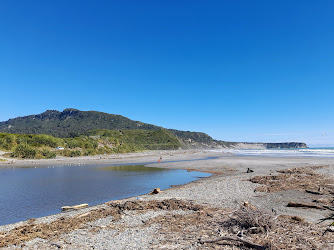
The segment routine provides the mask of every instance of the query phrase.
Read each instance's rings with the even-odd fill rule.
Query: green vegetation
[[[94,111],[82,111],[75,109],[70,109],[70,108],[63,111],[49,110],[37,115],[33,115],[11,119],[5,122],[0,122],[0,131],[8,133],[21,134],[45,134],[63,138],[74,137],[78,137],[84,132],[91,130],[102,129],[116,130],[121,129],[128,129],[155,130],[159,130],[162,128],[153,125],[131,120],[123,116]]]
[[[122,153],[124,151],[131,151],[133,152],[143,150],[169,150],[178,149],[181,145],[179,140],[172,133],[167,130],[158,130],[154,131],[148,130],[96,130],[85,133],[85,135],[101,138],[101,142],[106,143],[107,146],[118,146],[118,150]]]
[[[0,122],[0,130],[8,135],[4,138],[0,138],[0,148],[7,150],[13,150],[14,146],[25,143],[35,148],[45,147],[50,149],[59,146],[63,146],[71,150],[80,150],[82,155],[102,154],[132,152],[149,149],[150,150],[175,149],[181,147],[185,149],[192,148],[232,147],[239,143],[215,140],[207,134],[199,132],[182,131],[170,129],[168,130],[161,127],[129,119],[123,116],[94,111],[82,111],[75,109],[65,109],[64,111],[48,110],[40,114],[15,118],[4,122]],[[308,147],[303,143],[264,143],[263,146],[269,148],[303,148]],[[47,157],[43,154],[37,152],[36,157]],[[22,134],[21,138],[12,134]],[[71,153],[63,152],[62,154],[66,155]]]
[[[37,115],[33,115],[11,119],[5,122],[0,122],[0,131],[8,133],[21,134],[40,134],[51,135],[60,138],[74,138],[81,137],[82,134],[89,134],[89,131],[103,130],[122,131],[132,130],[147,131],[168,131],[160,127],[138,121],[134,121],[123,116],[94,111],[82,111],[75,109],[66,109],[63,111],[49,110]],[[154,146],[150,143],[141,142],[137,135],[133,131],[132,134],[137,138],[132,142],[127,142],[131,144],[141,144],[140,149],[173,149],[181,146],[185,148],[195,146],[189,141],[199,143],[198,147],[204,144],[213,144],[218,145],[214,139],[204,133],[173,130],[167,130],[182,141],[182,144],[176,147],[174,143],[167,143],[164,141],[161,143],[154,143]],[[68,147],[72,149],[77,148],[82,148],[82,144],[78,144],[77,140],[67,140]],[[138,148],[128,148],[123,146],[118,149],[119,152],[134,150]],[[115,132],[108,137],[119,139],[119,135]],[[155,135],[144,134],[152,137],[152,140]],[[114,144],[120,143],[116,140]],[[175,144],[179,144],[178,139]],[[84,151],[84,155],[88,153]],[[130,136],[125,139],[129,139]],[[166,135],[161,136],[166,137]]]
[[[0,133],[0,149],[10,151],[12,151],[11,156],[16,158],[45,159],[55,158],[57,155],[69,157],[74,157],[101,154],[123,153],[143,151],[144,150],[154,150],[177,149],[181,146],[180,141],[172,134],[167,130],[158,130],[154,131],[148,130],[126,130],[122,131],[116,130],[94,130],[77,137],[71,138],[58,138],[48,135],[14,134]],[[59,146],[64,147],[64,150],[55,150]]]
[[[56,157],[56,153],[47,149],[48,148],[44,148],[43,150],[42,148],[41,154],[44,158],[49,159],[55,158]]]
[[[221,146],[226,147],[230,147],[235,145],[238,143],[233,142],[229,142],[217,140],[214,140],[213,138],[206,134],[201,132],[197,132],[183,131],[170,129],[169,131],[177,137],[182,143],[182,148],[200,148],[215,147],[219,147]]]
[[[25,144],[21,144],[16,147],[15,148],[12,154],[12,157],[21,158],[35,158],[36,154],[37,154],[37,150]]]
[[[70,157],[77,157],[82,155],[81,151],[79,150],[70,150],[66,149],[62,151],[61,150],[59,154],[63,156]],[[92,156],[94,153],[95,152],[92,152]]]

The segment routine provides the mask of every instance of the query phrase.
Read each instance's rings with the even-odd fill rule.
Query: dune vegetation
[[[17,158],[44,159],[54,158],[58,155],[70,157],[84,156],[100,154],[107,154],[122,153],[137,152],[147,150],[168,150],[177,149],[182,145],[177,137],[167,130],[95,130],[86,132],[79,136],[71,138],[58,138],[50,135],[38,134],[18,134],[0,133],[0,149],[8,152],[8,156]],[[62,147],[62,150],[57,150],[56,147]]]

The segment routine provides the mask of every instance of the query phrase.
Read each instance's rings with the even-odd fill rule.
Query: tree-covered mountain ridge
[[[14,118],[0,123],[0,132],[16,134],[42,134],[51,135],[55,137],[64,138],[77,137],[93,130],[166,130],[165,128],[151,124],[146,123],[139,121],[135,121],[123,116],[96,111],[81,111],[77,109],[69,108],[62,111],[52,110],[48,110],[40,114]],[[279,143],[247,143],[229,142],[217,140],[202,132],[197,132],[183,131],[172,129],[167,129],[178,139],[182,148],[242,148],[304,148],[308,146],[304,143],[299,142]]]

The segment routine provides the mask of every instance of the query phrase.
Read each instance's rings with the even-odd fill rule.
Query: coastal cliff
[[[292,148],[307,148],[306,144],[302,142],[293,142],[271,143],[262,143],[240,142],[231,142],[219,140],[216,140],[204,133],[198,132],[182,131],[174,130],[170,130],[173,134],[177,136],[181,142],[183,148],[224,148],[247,149],[269,149]]]
[[[299,148],[308,148],[306,144],[302,142],[292,142],[272,143],[256,143],[243,142],[239,143],[235,143],[230,147],[237,149],[279,149]]]

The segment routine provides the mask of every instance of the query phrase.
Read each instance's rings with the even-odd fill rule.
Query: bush
[[[106,152],[105,148],[103,147],[101,147],[97,149],[98,154],[105,154]]]
[[[131,144],[124,144],[120,145],[112,149],[113,152],[116,153],[128,153],[140,151],[143,149],[139,146],[138,146]]]
[[[84,156],[95,155],[96,155],[96,151],[92,149],[86,149],[88,150],[84,150],[83,153]]]
[[[76,139],[68,138],[70,139],[66,139],[66,143],[67,147],[72,149],[82,147],[82,142]]]
[[[55,152],[51,152],[51,151],[47,149],[43,149],[41,152],[42,156],[47,159],[51,159],[56,157],[56,153]]]
[[[98,142],[93,140],[94,139],[88,139],[88,140],[84,142],[83,148],[88,149],[92,149],[96,150],[98,146]]]
[[[113,149],[107,146],[104,146],[104,149],[107,154],[111,154],[113,151],[111,150]]]
[[[49,135],[31,135],[31,138],[29,138],[29,142],[34,146],[39,147],[43,145],[48,146],[53,148],[57,146],[60,142],[62,140],[60,140]]]
[[[58,151],[57,150],[57,154],[62,156],[69,157],[71,151],[67,149],[64,150]]]
[[[12,157],[21,158],[31,158],[31,159],[35,158],[36,154],[37,154],[37,150],[27,145],[18,145],[14,150],[12,154]]]
[[[77,150],[73,150],[75,151],[70,151],[70,152],[69,156],[72,157],[76,157],[81,156],[81,151]]]
[[[60,155],[67,157],[74,157],[81,156],[82,154],[80,150],[72,150],[66,149],[64,150],[56,152]]]
[[[10,150],[12,148],[12,144],[8,143],[5,139],[1,138],[0,139],[0,148],[7,150]]]

